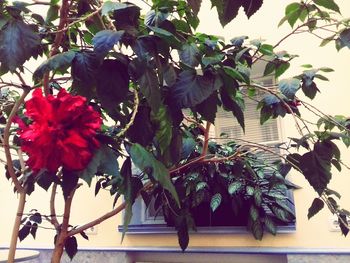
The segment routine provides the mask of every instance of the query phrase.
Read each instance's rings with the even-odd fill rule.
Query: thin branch
[[[5,152],[7,163],[8,171],[11,178],[15,186],[17,191],[21,193],[22,191],[23,193],[24,189],[18,180],[13,167],[13,162],[10,150],[10,145],[9,141],[10,135],[10,131],[11,125],[13,121],[14,116],[16,115],[19,108],[24,102],[25,98],[28,94],[29,93],[29,89],[24,89],[24,90],[21,96],[15,104],[8,118],[4,131],[4,136],[3,141],[4,139],[3,145]]]
[[[59,227],[59,223],[57,219],[55,207],[55,202],[57,186],[57,183],[54,183],[51,190],[50,203],[50,221],[52,225],[56,228],[56,231]]]
[[[127,124],[116,136],[118,138],[124,135],[132,125],[134,122],[136,115],[138,111],[139,102],[139,98],[138,93],[136,89],[134,89],[134,101],[133,112],[129,122]]]

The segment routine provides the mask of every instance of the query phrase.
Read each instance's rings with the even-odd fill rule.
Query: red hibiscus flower
[[[35,171],[45,168],[54,172],[61,166],[70,170],[82,170],[87,166],[92,157],[94,150],[99,147],[99,143],[96,139],[96,133],[101,127],[102,121],[99,113],[95,111],[92,107],[86,104],[86,98],[79,96],[73,96],[63,89],[60,90],[56,97],[52,95],[45,97],[43,95],[41,89],[34,90],[32,98],[25,103],[25,115],[31,120],[31,124],[27,125],[23,123],[19,123],[19,134],[22,141],[21,149],[29,155],[27,162],[28,166]]]

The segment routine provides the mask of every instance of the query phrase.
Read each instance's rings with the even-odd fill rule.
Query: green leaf
[[[308,219],[309,219],[318,213],[318,212],[322,210],[324,206],[324,202],[319,198],[315,198],[312,203],[311,207],[308,210]]]
[[[263,75],[266,76],[272,73],[276,70],[276,65],[275,61],[271,61],[267,63],[265,67]]]
[[[166,41],[169,45],[176,49],[181,49],[183,46],[180,40],[174,35],[170,32],[164,29],[157,27],[152,26],[148,26],[148,28],[152,30],[156,36],[160,37],[161,38]]]
[[[153,119],[153,120],[156,124],[157,128],[156,134],[157,142],[158,142],[161,154],[163,154],[170,144],[172,139],[172,122],[171,117],[169,114],[167,107],[162,105],[159,109],[157,115],[156,113]]]
[[[119,167],[116,153],[112,151],[109,147],[105,145],[101,145],[101,147],[97,150],[96,151],[92,159],[88,165],[83,171],[79,172],[79,177],[86,181],[90,187],[93,178],[97,172],[100,172],[104,174],[110,175],[114,177],[120,176],[119,171]]]
[[[251,205],[249,211],[250,219],[251,217],[252,221],[257,221],[259,217],[259,212],[257,208],[253,205]]]
[[[220,63],[224,58],[225,57],[224,54],[217,54],[213,56],[204,56],[202,59],[202,65],[203,63],[204,67],[206,67],[210,65],[214,65]]]
[[[45,21],[46,21],[47,24],[49,24],[53,21],[57,19],[59,17],[59,13],[60,7],[59,5],[50,5],[50,6],[47,12]]]
[[[254,192],[254,201],[256,206],[259,207],[261,206],[262,200],[262,191],[258,188],[256,188]]]
[[[335,2],[334,0],[313,0],[314,3],[321,6],[334,11],[340,13],[340,11],[339,7]]]
[[[242,2],[242,5],[244,9],[244,11],[248,18],[249,18],[260,9],[263,3],[263,0],[246,0]]]
[[[35,81],[39,81],[43,78],[44,74],[52,70],[57,70],[69,67],[75,57],[76,53],[75,51],[68,51],[66,52],[60,53],[52,57],[45,61],[37,68],[33,74],[33,78]]]
[[[95,81],[96,73],[96,69],[100,67],[100,62],[96,55],[93,51],[85,50],[77,52],[72,62],[72,66],[71,70],[73,80],[72,87],[74,91],[81,95],[85,97],[89,100],[96,96],[95,95],[94,89],[96,85],[96,79]]]
[[[9,70],[13,72],[19,67],[23,65],[25,61],[32,57],[38,55],[38,50],[40,46],[41,42],[39,35],[33,31],[31,27],[20,20],[14,19],[10,19],[0,32],[0,60],[2,69]]]
[[[128,5],[124,3],[113,2],[111,1],[107,1],[103,3],[101,12],[102,16],[106,16],[107,15],[111,12],[117,10],[124,9],[128,7]]]
[[[285,13],[286,16],[289,24],[293,27],[295,23],[298,19],[301,14],[303,6],[299,3],[294,2],[294,3],[289,4],[286,8]]]
[[[161,94],[159,86],[158,78],[156,72],[151,68],[147,67],[142,74],[138,80],[140,87],[141,91],[146,98],[147,101],[149,105],[154,113],[157,113],[161,105],[162,101]]]
[[[350,30],[349,28],[344,30],[340,33],[339,38],[337,41],[338,45],[338,50],[339,50],[344,47],[346,46],[346,47],[350,48]]]
[[[217,76],[210,73],[204,74],[203,76],[197,75],[195,71],[191,70],[186,70],[181,72],[176,83],[172,86],[170,91],[172,100],[174,100],[175,105],[181,108],[189,108],[193,107],[202,102],[206,99],[216,90],[221,86],[221,79]]]
[[[210,205],[212,212],[216,212],[214,211],[220,206],[222,199],[222,197],[220,193],[217,193],[213,195],[210,202]]]
[[[302,89],[302,90],[305,95],[311,99],[314,99],[316,96],[317,92],[319,92],[319,90],[316,85],[316,83],[312,81],[310,85],[306,85],[306,84],[303,80],[302,87],[301,85]]]
[[[124,237],[127,230],[133,214],[132,211],[132,206],[138,196],[140,190],[142,189],[143,185],[140,179],[137,177],[132,176],[132,173],[131,162],[130,158],[127,158],[124,162],[122,167],[121,170],[121,174],[123,178],[125,190],[124,196],[126,204],[125,212],[124,215],[123,230],[122,241]]]
[[[129,151],[131,156],[132,160],[139,169],[143,170],[151,168],[152,170],[152,175],[162,186],[164,188],[170,192],[180,208],[180,204],[178,196],[174,186],[171,180],[170,175],[168,170],[162,163],[155,159],[153,155],[140,145],[136,143],[131,146]]]
[[[272,45],[266,44],[262,44],[262,45],[258,47],[259,52],[260,52],[264,55],[272,55],[274,54],[273,49],[274,49]]]
[[[264,219],[265,226],[266,228],[272,235],[276,235],[277,231],[277,227],[273,220],[270,216],[266,216]]]
[[[331,162],[336,169],[340,172],[341,172],[342,168],[338,160],[334,159],[332,159]]]
[[[288,62],[284,62],[284,61],[280,63],[276,66],[275,73],[275,78],[276,78],[280,77],[284,72],[285,74],[286,69],[287,71],[290,66],[290,63]]]
[[[124,33],[123,29],[119,31],[109,30],[101,30],[103,31],[99,31],[93,38],[92,41],[94,46],[94,50],[97,55],[101,57],[105,57],[108,53],[114,46],[114,45],[118,43],[122,37]]]
[[[104,60],[96,75],[96,88],[97,96],[102,106],[108,113],[113,119],[118,119],[119,114],[118,108],[118,104],[122,102],[126,99],[129,89],[129,80],[128,67],[123,63],[117,60]]]
[[[243,82],[244,80],[244,78],[241,73],[237,70],[231,67],[225,66],[224,65],[224,69],[225,73],[235,80]]]
[[[72,236],[66,239],[64,246],[66,252],[70,259],[72,260],[74,256],[75,256],[78,251],[78,246],[77,242],[76,237]]]
[[[299,80],[295,78],[292,78],[288,79],[284,79],[279,82],[278,86],[283,95],[290,99],[294,99],[296,93],[300,87],[300,80]]]
[[[238,181],[236,181],[232,183],[228,186],[228,193],[231,195],[236,194],[236,192],[240,190],[242,186],[242,182]]]

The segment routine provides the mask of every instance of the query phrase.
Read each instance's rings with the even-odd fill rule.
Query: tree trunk
[[[20,228],[21,222],[22,217],[25,205],[26,196],[26,192],[25,191],[21,191],[19,194],[19,200],[16,217],[15,219],[15,223],[14,223],[12,232],[11,241],[9,249],[8,259],[8,263],[12,263],[14,262],[17,244],[19,228]]]
[[[66,233],[62,233],[62,231],[58,236],[56,242],[54,250],[52,254],[51,261],[51,263],[60,263],[61,261],[62,253],[63,255],[65,241],[67,236]]]

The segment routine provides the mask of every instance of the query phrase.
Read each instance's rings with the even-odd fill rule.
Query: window
[[[222,141],[229,140],[234,140],[238,143],[246,141],[249,141],[265,145],[274,151],[278,152],[279,148],[274,148],[275,145],[281,142],[283,138],[282,133],[281,120],[277,119],[271,120],[262,126],[260,124],[260,112],[256,109],[259,99],[260,101],[265,94],[257,92],[254,96],[252,100],[246,100],[245,118],[246,128],[245,133],[230,112],[227,112],[222,109],[218,110],[215,126],[211,132],[210,136]],[[135,203],[133,210],[133,217],[128,229],[129,234],[165,233],[175,233],[174,227],[168,227],[164,222],[161,211],[155,211],[152,204],[147,208],[140,197]],[[245,225],[246,221],[243,222],[239,219],[229,218],[231,226],[226,225],[227,221],[215,221],[209,207],[203,208],[199,207],[200,217],[205,220],[197,221],[197,228],[199,233],[242,233],[247,231]],[[295,230],[295,223],[291,224],[285,224],[278,227],[278,232],[290,232]],[[272,76],[271,77],[259,78],[259,84],[267,86],[276,83]],[[271,162],[277,160],[276,155],[271,154],[266,157]],[[286,191],[289,200],[293,201],[293,197],[291,191]],[[220,134],[225,134],[226,138],[224,137],[220,138]],[[291,211],[295,208],[290,204]],[[122,225],[118,228],[122,232]]]

